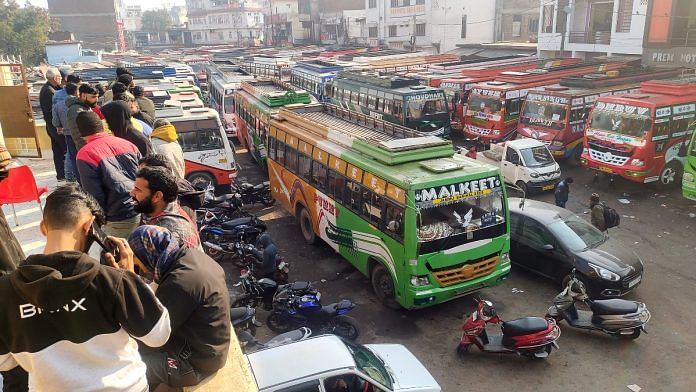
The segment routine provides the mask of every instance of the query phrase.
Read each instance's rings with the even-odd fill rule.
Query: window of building
[[[416,0],[416,4],[419,5],[425,4],[425,0]]]
[[[375,0],[369,0],[368,4],[368,8],[376,8],[376,5],[377,1]]]
[[[416,24],[415,27],[415,35],[418,36],[425,36],[426,34],[426,24],[422,23],[424,24]]]
[[[396,25],[392,25],[390,26],[389,27],[389,37],[396,37],[397,35],[397,27]]]
[[[378,27],[369,27],[368,29],[369,37],[372,38],[377,38],[378,36]],[[373,6],[372,8],[374,8]]]
[[[311,4],[310,0],[299,0],[298,5],[298,9],[300,14],[310,14],[311,12]]]
[[[312,22],[310,21],[303,21],[302,24],[302,28],[305,29],[311,29],[312,27]]]
[[[527,28],[528,33],[533,34],[535,34],[539,32],[539,19],[537,18],[532,18],[534,19],[529,19],[528,26],[528,30]]]
[[[632,13],[633,5],[633,0],[620,0],[619,4],[619,8],[617,18],[616,32],[630,32],[631,28]]]
[[[543,24],[542,33],[553,33],[553,22],[555,7],[552,3],[551,5],[545,5],[543,8]]]
[[[566,32],[566,30],[568,15],[563,11],[569,4],[569,0],[558,0],[558,9],[557,14],[556,27],[555,31],[558,33]],[[608,15],[609,25],[611,25],[612,11],[613,7],[613,3],[606,3],[610,7]],[[597,31],[607,31],[605,30],[594,30]]]
[[[390,5],[392,8],[399,7],[399,0],[391,0]]]
[[[520,15],[513,15],[512,26],[512,37],[519,37],[521,36],[521,32],[522,16]]]
[[[467,30],[467,15],[463,15],[462,17],[461,24],[461,32],[460,37],[462,38],[466,38]]]

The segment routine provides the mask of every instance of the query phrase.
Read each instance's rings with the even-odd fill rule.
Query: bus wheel
[[[314,244],[316,240],[316,236],[313,230],[311,217],[307,209],[300,207],[300,210],[298,214],[298,218],[302,234],[307,244]]]
[[[395,299],[395,289],[393,279],[385,267],[381,264],[377,264],[372,271],[371,278],[372,286],[375,294],[382,303],[389,308],[394,309],[400,309],[401,307]]]
[[[681,184],[682,168],[677,162],[671,162],[665,165],[659,175],[659,180],[658,185],[662,188],[667,188],[675,186]]]
[[[214,187],[216,185],[214,177],[210,174],[205,172],[196,172],[189,174],[186,178],[192,185],[198,188],[202,189],[206,189],[211,183]]]
[[[582,144],[578,144],[572,151],[567,161],[571,166],[576,167],[580,167],[581,165],[581,157],[583,149],[583,145]]]

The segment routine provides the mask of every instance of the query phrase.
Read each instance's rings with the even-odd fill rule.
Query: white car
[[[360,345],[345,341],[334,335],[324,335],[251,353],[246,356],[260,392],[332,392],[336,386],[347,386],[350,391],[387,392],[407,391],[412,392],[440,392],[441,388],[429,372],[407,348],[397,344],[382,344]]]

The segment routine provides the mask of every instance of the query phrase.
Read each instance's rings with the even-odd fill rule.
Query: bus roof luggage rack
[[[366,155],[384,164],[391,165],[420,160],[450,157],[455,153],[451,142],[437,137],[426,135],[415,130],[347,110],[331,104],[314,104],[281,108],[278,117],[281,121],[288,121],[292,124],[301,127],[307,132],[313,133],[334,143]]]
[[[624,84],[640,82],[656,79],[669,78],[678,76],[683,71],[679,68],[673,69],[631,68],[626,68],[604,73],[593,73],[582,75],[575,75],[562,77],[560,81],[560,85],[569,87],[584,88],[592,89],[597,88],[615,86]]]
[[[664,80],[652,80],[641,83],[640,92],[649,93],[655,93],[678,96],[682,96],[696,94],[696,77],[689,77],[685,78],[679,78]]]
[[[371,72],[358,72],[344,71],[338,73],[337,78],[356,81],[364,83],[373,84],[380,87],[395,88],[406,87],[415,85],[419,85],[419,81],[416,79],[390,75],[380,75],[379,73]]]
[[[276,79],[257,79],[253,80],[242,81],[241,88],[270,107],[276,107],[285,105],[298,103],[307,104],[311,103],[311,99],[309,93],[305,90],[295,88],[289,84]]]
[[[163,109],[158,109],[156,110],[156,114],[157,118],[168,118],[181,117],[185,114],[184,113],[183,109],[180,107],[174,107],[169,106],[165,107],[161,108]]]

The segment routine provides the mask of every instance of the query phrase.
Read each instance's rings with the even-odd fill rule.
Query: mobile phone
[[[106,234],[99,226],[96,222],[93,222],[91,228],[91,233],[95,241],[104,251],[112,254],[117,262],[119,261],[118,249],[113,242],[108,239]]]

